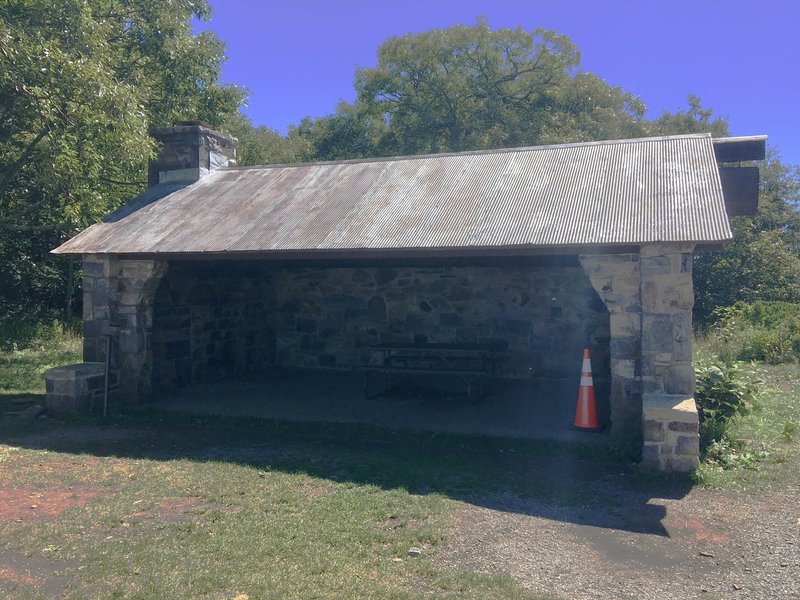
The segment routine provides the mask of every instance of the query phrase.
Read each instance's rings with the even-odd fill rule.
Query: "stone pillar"
[[[110,256],[89,255],[84,258],[84,360],[88,362],[105,362],[106,336],[112,334],[111,366],[114,374],[118,376],[120,399],[126,403],[139,403],[149,398],[152,385],[152,345],[151,341],[153,301],[157,287],[168,267],[165,261],[139,260],[125,260]]]
[[[46,404],[48,411],[60,414],[73,414],[88,413],[92,409],[102,405],[104,392],[105,364],[90,362],[63,366],[49,369],[45,371],[46,392]]]
[[[699,465],[699,418],[694,399],[695,378],[692,360],[692,310],[694,298],[692,277],[693,245],[653,245],[641,247],[642,329],[642,366],[644,446],[642,460],[644,464],[665,471],[688,471]]]
[[[642,300],[642,384],[644,394],[673,394],[693,396],[695,381],[692,363],[692,309],[694,300],[692,276],[693,245],[654,245],[642,246],[640,260]]]
[[[579,259],[593,286],[610,312],[611,398],[612,437],[616,443],[644,445],[644,463],[666,470],[687,470],[697,465],[699,452],[698,417],[693,398],[695,381],[692,359],[692,314],[693,300],[692,263],[694,246],[690,244],[650,244],[641,247],[639,253],[582,255]]]
[[[142,260],[120,260],[119,291],[119,333],[118,337],[120,364],[120,395],[123,403],[138,403],[149,399],[152,389],[152,367],[153,359],[152,346],[153,302],[158,285],[167,269],[167,263],[162,261]]]
[[[119,321],[118,304],[118,285],[119,265],[116,257],[103,255],[85,255],[82,262],[83,278],[83,357],[85,362],[105,362],[106,344],[106,335],[116,330]],[[118,369],[116,358],[112,351],[112,369]]]
[[[642,452],[642,465],[649,467],[656,468],[666,472],[681,471],[689,471],[699,466],[699,421],[697,408],[693,397],[677,394],[651,394],[644,395],[643,408],[644,445]]]
[[[592,284],[610,313],[610,353],[611,387],[610,401],[611,415],[611,435],[615,443],[636,446],[641,444],[642,436],[641,426],[642,403],[640,371],[641,347],[641,306],[639,253],[634,253],[581,255],[580,261]]]

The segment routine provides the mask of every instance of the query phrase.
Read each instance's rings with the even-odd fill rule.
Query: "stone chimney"
[[[236,164],[236,138],[215,130],[209,125],[200,121],[182,121],[175,123],[173,127],[152,129],[150,133],[160,145],[156,159],[150,161],[148,169],[148,188],[160,183],[182,183],[189,184],[198,180],[211,171]]]

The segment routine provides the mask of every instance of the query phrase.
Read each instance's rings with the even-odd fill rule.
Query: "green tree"
[[[596,75],[578,69],[580,53],[566,35],[542,28],[526,31],[519,27],[493,30],[483,18],[472,26],[460,25],[387,39],[378,49],[376,66],[356,71],[356,103],[341,103],[334,114],[317,119],[304,118],[297,131],[311,143],[310,159],[332,159],[508,147],[641,136],[648,133],[650,124],[645,118],[645,106],[637,97],[620,87],[612,86]]]
[[[32,298],[22,287],[38,288],[34,280],[52,260],[46,253],[48,248],[111,211],[144,187],[146,163],[154,148],[147,128],[169,124],[178,119],[201,119],[216,125],[238,110],[243,91],[220,82],[220,70],[224,57],[222,43],[210,33],[192,34],[191,18],[208,19],[210,10],[206,0],[7,0],[0,4],[0,235],[7,236],[0,249],[6,272],[28,273],[13,284],[18,296]],[[13,231],[27,235],[22,253],[12,245]],[[1,304],[13,295],[3,280]],[[25,270],[24,260],[43,268]],[[0,316],[12,309],[7,304],[0,307]],[[69,266],[62,263],[67,284]]]
[[[560,88],[553,94],[555,101],[550,103],[539,119],[541,123],[536,135],[527,140],[530,143],[543,144],[566,143],[640,137],[647,135],[649,123],[645,119],[646,108],[643,102],[630,92],[620,87],[610,85],[597,75],[582,70],[562,82]]]
[[[405,154],[510,146],[526,141],[537,127],[536,108],[545,107],[579,61],[579,53],[568,37],[552,30],[542,29],[527,32],[521,28],[492,30],[482,18],[473,26],[460,25],[387,39],[379,48],[376,68],[360,68],[355,76],[358,99],[374,118],[386,121],[395,151]]]
[[[278,131],[262,125],[256,127],[246,115],[239,113],[229,118],[220,128],[237,138],[237,163],[242,166],[261,165],[298,162],[304,159],[310,152],[310,141],[298,134],[296,128],[291,129],[288,136],[282,136]]]
[[[366,110],[365,103],[358,102],[354,104],[343,101],[339,103],[334,114],[315,119],[306,116],[295,129],[290,130],[290,135],[293,133],[308,141],[305,158],[319,160],[360,159],[396,153],[391,143],[387,125],[383,120]]]
[[[713,109],[703,107],[701,99],[693,94],[687,95],[688,109],[671,112],[665,110],[660,117],[653,122],[650,127],[650,135],[671,135],[697,133],[711,133],[713,137],[724,137],[729,135],[729,125],[725,117],[713,117]]]
[[[722,251],[697,255],[694,266],[695,298],[695,318],[700,325],[712,322],[717,308],[731,305],[738,301],[752,302],[758,300],[800,302],[800,195],[800,168],[783,164],[777,151],[770,149],[761,169],[758,213],[751,217],[738,217],[733,219],[734,240],[725,246]]]

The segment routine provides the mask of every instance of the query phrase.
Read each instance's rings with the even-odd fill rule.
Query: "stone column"
[[[695,381],[692,363],[692,309],[694,300],[692,276],[693,245],[653,245],[642,246],[640,260],[642,300],[642,381],[644,393],[683,394],[693,396]]]
[[[651,244],[640,247],[640,253],[582,255],[579,259],[591,282],[610,312],[610,342],[612,383],[611,398],[612,437],[617,444],[643,446],[643,463],[666,470],[686,470],[697,466],[699,452],[698,417],[693,398],[695,381],[692,360],[692,316],[693,296],[692,265],[694,245],[690,244]]]
[[[153,299],[159,283],[167,269],[167,263],[163,261],[139,260],[123,260],[112,256],[88,255],[83,258],[84,324],[84,362],[105,362],[106,336],[112,334],[111,368],[113,384],[119,383],[118,394],[124,403],[137,403],[147,399],[151,391],[152,352],[151,341]]]
[[[105,362],[106,336],[117,328],[119,319],[118,304],[118,285],[119,265],[116,257],[104,255],[85,255],[82,260],[83,280],[83,359],[87,362]],[[112,368],[118,368],[116,357],[112,351]]]
[[[158,284],[168,268],[165,261],[139,260],[120,260],[119,291],[119,316],[120,396],[124,403],[135,404],[149,399],[152,391],[152,367],[153,359],[152,344],[153,302]]]
[[[611,387],[610,401],[611,415],[611,435],[615,443],[636,446],[641,444],[642,393],[640,373],[641,363],[641,305],[639,253],[622,253],[615,254],[580,255],[580,261],[594,288],[605,304],[610,314],[610,353]]]
[[[654,244],[641,247],[642,329],[642,367],[644,444],[642,458],[643,464],[667,471],[687,471],[699,465],[699,418],[694,399],[695,378],[692,360],[692,310],[694,298],[692,277],[693,245],[664,245]]]

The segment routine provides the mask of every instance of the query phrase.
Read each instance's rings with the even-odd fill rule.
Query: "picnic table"
[[[382,353],[380,363],[369,365],[365,368],[364,390],[367,397],[376,397],[391,389],[392,379],[397,383],[419,374],[428,374],[454,377],[465,385],[467,397],[471,399],[479,399],[486,394],[490,380],[498,375],[500,365],[505,356],[506,344],[501,340],[481,343],[446,343],[412,342],[383,343],[370,346],[371,350]],[[382,385],[371,387],[370,382],[376,374],[382,375]],[[475,397],[476,386],[482,391],[479,397]]]

